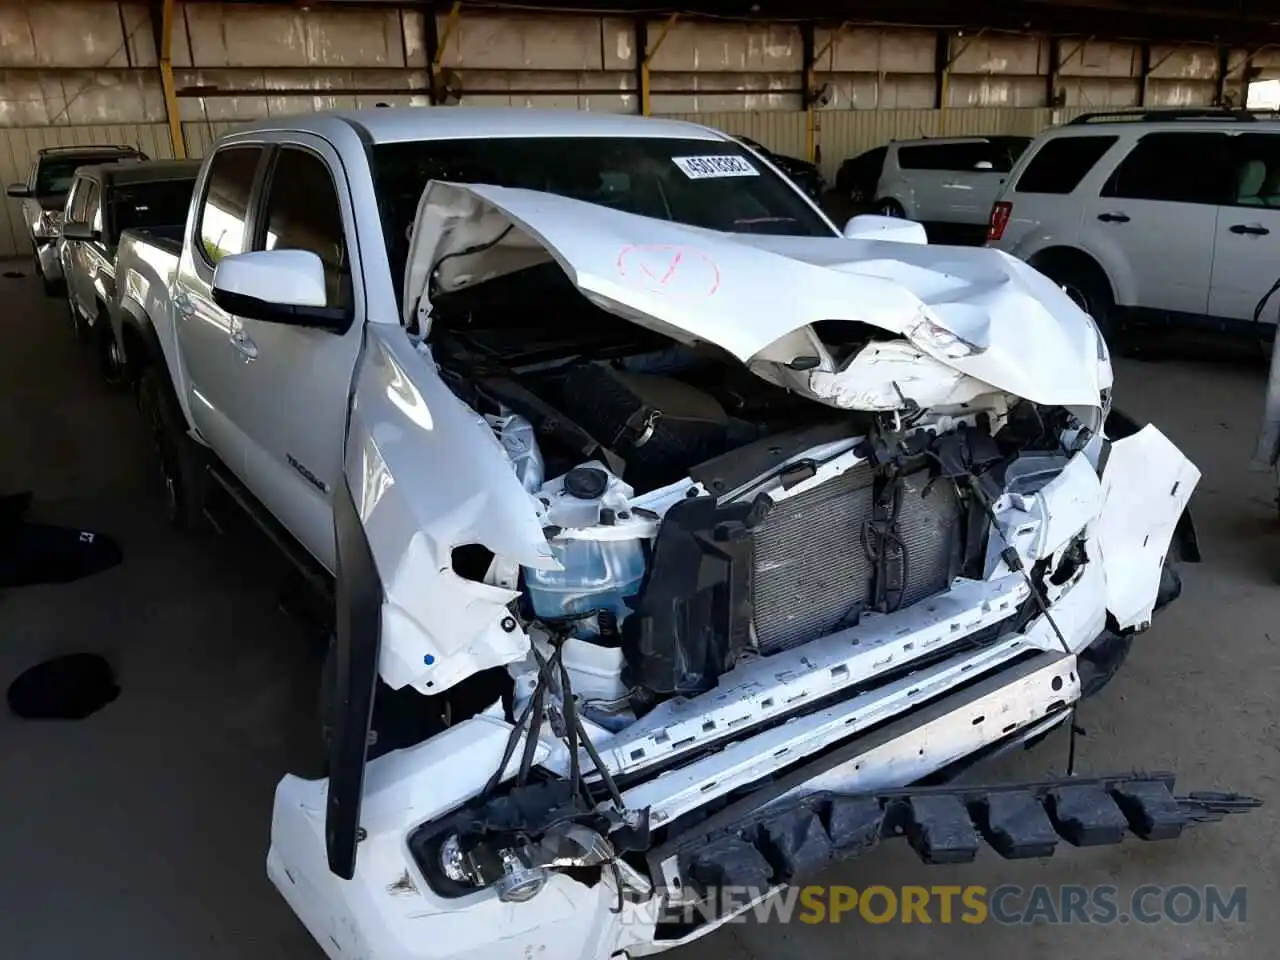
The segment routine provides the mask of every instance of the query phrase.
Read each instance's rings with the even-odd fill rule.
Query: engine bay
[[[745,659],[771,656],[858,623],[865,613],[891,613],[943,591],[959,576],[981,578],[989,561],[990,505],[1004,489],[1004,472],[1019,456],[1049,450],[1061,468],[1064,434],[1082,446],[1089,435],[1065,409],[1043,410],[1024,401],[939,411],[916,409],[909,401],[892,414],[833,409],[764,379],[713,345],[680,343],[596,307],[571,285],[557,264],[544,264],[436,297],[431,314],[431,353],[451,389],[489,423],[531,498],[560,571],[505,569],[489,555],[469,575],[523,588],[518,615],[546,656],[558,650],[588,719],[606,730],[619,730],[666,699],[700,695]],[[815,331],[831,355],[849,357],[872,341],[893,339],[877,327],[834,321]],[[539,672],[531,662],[515,699],[530,696]]]

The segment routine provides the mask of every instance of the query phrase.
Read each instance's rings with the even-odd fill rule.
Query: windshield
[[[67,194],[70,189],[76,169],[82,166],[114,162],[119,160],[136,158],[126,154],[115,155],[109,154],[86,155],[81,153],[53,158],[45,157],[39,161],[36,175],[35,192],[37,196],[46,197]]]
[[[830,237],[836,235],[831,226],[794,188],[733,142],[668,138],[574,138],[517,138],[411,142],[375,145],[372,149],[375,180],[389,258],[399,291],[409,247],[409,234],[421,194],[430,180],[488,184],[549,192],[645,216],[726,232]]]
[[[183,224],[186,218],[195,183],[194,177],[190,179],[182,179],[120,185],[112,191],[112,221],[117,235],[125,229],[138,228],[144,229]]]

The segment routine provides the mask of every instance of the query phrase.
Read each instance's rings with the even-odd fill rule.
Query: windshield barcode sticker
[[[729,155],[712,155],[708,156],[672,157],[673,161],[688,178],[695,179],[752,176],[758,176],[759,172],[751,163],[741,156]]]

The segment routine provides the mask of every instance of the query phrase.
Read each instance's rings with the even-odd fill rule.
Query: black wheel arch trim
[[[354,876],[358,843],[361,839],[359,821],[367,749],[378,670],[383,589],[374,556],[345,477],[333,494],[336,544],[336,602],[335,679],[329,755],[329,781],[325,827],[326,850],[330,872],[347,880]]]
[[[112,335],[121,340],[120,345],[126,362],[131,370],[136,370],[143,359],[129,355],[128,344],[123,342],[123,334],[126,327],[132,330],[144,344],[147,354],[144,362],[156,365],[165,370],[168,377],[168,367],[158,335],[154,325],[149,318],[142,319],[125,303],[120,303],[113,309],[109,307],[109,312],[115,315],[110,324]]]
[[[1184,562],[1199,563],[1201,558],[1198,535],[1189,502],[1178,519],[1174,533],[1173,540],[1178,550],[1177,558]],[[1113,408],[1108,415],[1104,428],[1108,443],[1136,434],[1143,427],[1134,418],[1119,410]],[[1109,449],[1104,449],[1103,458],[1109,453]]]

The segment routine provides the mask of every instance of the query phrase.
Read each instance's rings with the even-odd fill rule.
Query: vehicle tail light
[[[987,238],[989,242],[1001,241],[1012,212],[1012,203],[1005,201],[1001,201],[994,204],[991,211]]]

